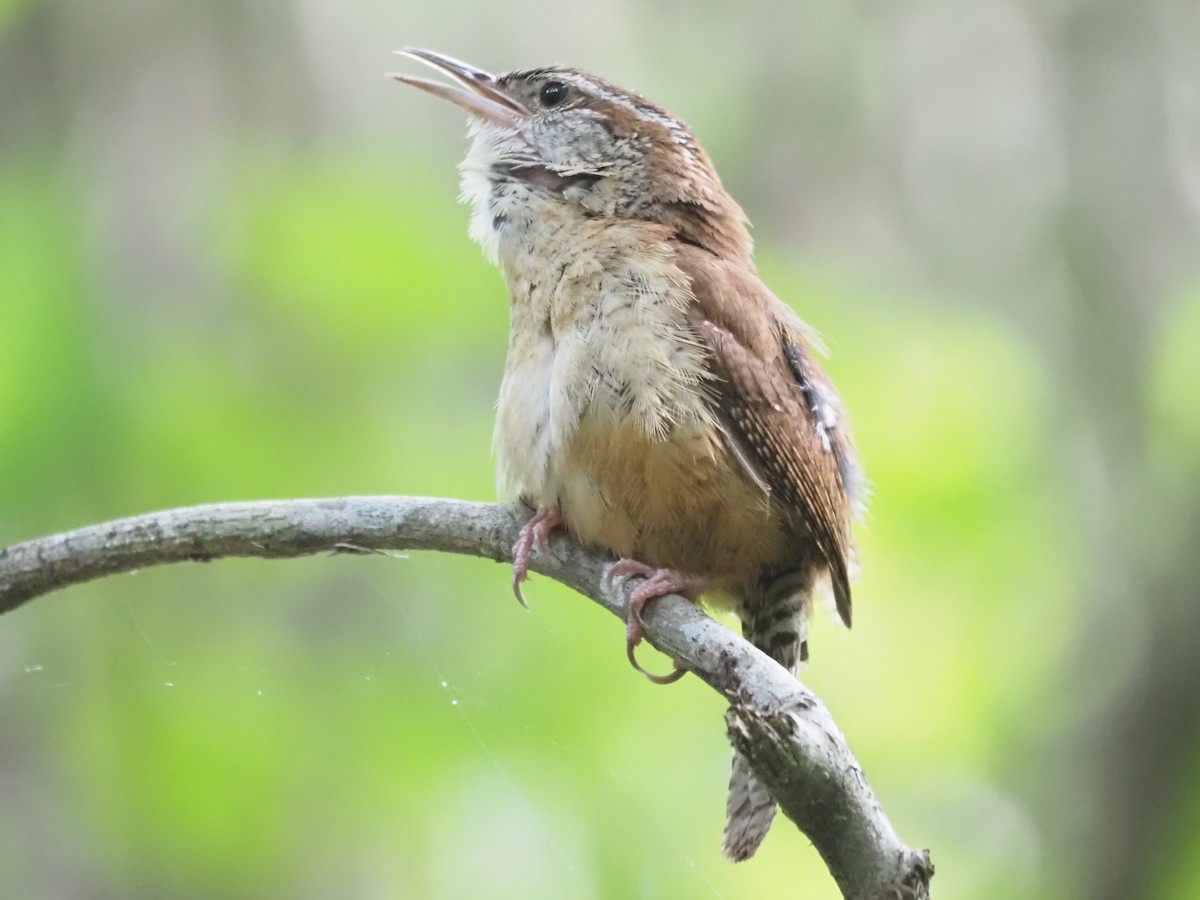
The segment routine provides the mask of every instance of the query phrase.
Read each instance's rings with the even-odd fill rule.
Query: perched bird
[[[579,69],[547,67],[493,75],[438,53],[410,48],[400,52],[440,70],[452,85],[396,74],[397,79],[445,99],[470,112],[471,146],[461,167],[463,200],[471,205],[470,235],[503,271],[510,292],[510,333],[494,437],[497,478],[502,494],[523,499],[536,509],[514,549],[514,588],[519,597],[530,554],[556,526],[616,556],[615,575],[645,577],[633,591],[626,643],[631,662],[641,636],[640,611],[648,601],[673,592],[736,612],[746,638],[793,672],[807,656],[807,622],[815,589],[828,582],[842,622],[851,623],[852,520],[864,497],[864,483],[836,392],[814,357],[814,337],[803,321],[765,286],[755,267],[745,214],[721,185],[710,159],[686,125],[646,98]],[[751,857],[764,837],[775,813],[775,803],[741,756],[734,758],[723,850],[732,861]]]

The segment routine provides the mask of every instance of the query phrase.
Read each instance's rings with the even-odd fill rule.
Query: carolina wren
[[[519,596],[531,550],[556,526],[618,557],[615,574],[645,576],[633,592],[627,639],[629,658],[641,637],[639,612],[647,601],[673,592],[731,609],[740,617],[744,636],[793,672],[807,656],[807,623],[815,587],[828,580],[842,622],[851,625],[851,521],[864,496],[864,482],[834,389],[814,357],[812,333],[800,318],[764,285],[755,267],[745,215],[721,185],[710,159],[686,125],[646,98],[579,69],[551,67],[494,75],[426,49],[399,51],[435,68],[455,82],[449,85],[396,74],[396,79],[448,100],[469,112],[472,143],[461,168],[463,200],[471,205],[470,235],[502,270],[509,286],[511,327],[494,437],[497,479],[502,494],[523,499],[537,510],[514,549],[514,588]],[[734,757],[723,849],[732,861],[752,856],[770,826],[776,805],[741,757]]]

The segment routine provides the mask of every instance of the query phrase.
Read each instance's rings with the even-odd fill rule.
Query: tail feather
[[[741,754],[734,754],[727,804],[727,817],[722,846],[723,853],[730,861],[739,862],[751,858],[769,830],[776,813],[777,806],[770,794],[754,775],[747,760]]]
[[[740,597],[743,636],[794,674],[807,656],[807,629],[811,600],[812,579],[793,574],[776,580],[764,588],[757,586]],[[753,856],[772,824],[778,806],[766,788],[755,776],[747,760],[735,752],[729,786],[726,823],[723,840],[723,853],[730,861],[740,862]]]

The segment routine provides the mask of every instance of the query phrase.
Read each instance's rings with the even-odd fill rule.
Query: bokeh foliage
[[[645,88],[692,120],[759,228],[760,264],[769,284],[830,340],[830,368],[848,403],[876,496],[864,528],[853,634],[818,620],[807,682],[827,700],[905,840],[932,847],[945,897],[1184,896],[1195,890],[1196,748],[1182,717],[1197,700],[1186,661],[1155,669],[1188,642],[1200,452],[1200,304],[1193,225],[1165,243],[1105,245],[1118,190],[1092,183],[1065,133],[1055,169],[1038,137],[990,157],[972,140],[908,144],[879,124],[904,115],[928,56],[970,69],[942,32],[958,20],[935,2],[903,24],[813,4],[795,56],[773,56],[786,78],[759,58],[778,42],[775,7],[687,26],[680,48],[658,64],[603,48],[668,28],[686,13],[675,3],[652,4],[644,22],[614,7],[603,27],[565,13],[564,34],[537,32],[496,46],[482,4],[473,15],[323,4],[115,4],[111,23],[64,3],[0,5],[0,545],[141,510],[220,500],[377,492],[491,498],[490,426],[507,325],[503,283],[467,239],[452,166],[462,147],[456,113],[378,81],[391,44],[420,41],[491,66],[569,57]],[[777,827],[754,863],[732,868],[718,854],[728,759],[719,699],[693,680],[654,689],[627,667],[619,623],[564,589],[534,578],[528,615],[511,599],[504,567],[452,557],[233,562],[145,571],[44,598],[0,621],[0,894],[17,897],[836,897],[818,857],[789,826]],[[1126,813],[1116,744],[1155,760],[1154,731],[1127,726],[1128,710],[1166,710],[1171,763],[1128,778],[1157,796],[1158,844],[1104,881],[1106,823]],[[993,1],[985,19],[1055,60],[1110,34],[1077,9],[1027,12]],[[1059,85],[1035,83],[1024,110],[985,90],[970,97],[1027,126]],[[909,122],[954,120],[940,79]],[[1097,393],[1089,375],[1122,366],[1132,387],[1116,397]],[[1137,298],[1086,290],[1113,270],[1147,290]],[[1111,322],[1133,322],[1126,346],[1105,342]],[[154,41],[134,48],[122,26],[136,21]],[[894,95],[862,86],[903,80]],[[725,56],[699,52],[723,35]],[[787,78],[804,85],[780,106]],[[1139,65],[1117,45],[1113,65]],[[1072,225],[1081,204],[1095,228]]]

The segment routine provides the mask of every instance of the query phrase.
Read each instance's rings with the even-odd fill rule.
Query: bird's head
[[[743,212],[722,187],[708,156],[686,125],[646,98],[582,70],[559,67],[538,68],[495,75],[429,50],[408,49],[398,52],[432,66],[455,82],[451,85],[398,74],[393,77],[456,104],[471,114],[473,143],[464,165],[464,194],[475,194],[467,179],[482,175],[490,204],[504,203],[503,215],[513,215],[512,203],[562,203],[585,216],[644,220],[670,226],[680,238],[722,254],[749,254],[751,244]]]

